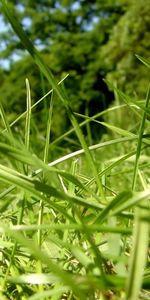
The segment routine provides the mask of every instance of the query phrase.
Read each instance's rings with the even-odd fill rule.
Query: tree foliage
[[[137,92],[142,97],[145,92],[147,70],[139,63],[134,54],[137,53],[148,57],[149,43],[149,31],[150,23],[148,13],[150,6],[149,0],[141,1],[107,0],[87,1],[83,0],[73,1],[63,1],[49,0],[45,1],[17,0],[10,1],[10,6],[35,45],[39,48],[44,59],[59,81],[64,75],[69,74],[65,82],[67,91],[73,110],[83,113],[88,111],[91,115],[107,107],[113,98],[113,94],[108,89],[103,80],[104,77],[116,82],[119,87],[129,93]],[[6,30],[0,34],[1,45],[1,59],[9,59],[10,67],[8,70],[3,70],[3,62],[1,66],[2,71],[0,92],[9,110],[19,112],[25,107],[25,77],[29,78],[31,85],[32,97],[35,101],[51,88],[45,80],[41,79],[41,74],[34,65],[31,59],[23,50],[21,43],[16,37],[11,28],[6,24]],[[54,135],[57,136],[68,128],[69,124],[63,108],[56,97],[54,104],[55,111],[54,118]],[[18,62],[14,61],[15,56],[22,57]],[[41,109],[41,119],[44,115]],[[137,87],[137,79],[139,83]]]
[[[120,18],[115,26],[114,26],[108,41],[103,47],[100,54],[101,58],[104,63],[104,68],[107,69],[107,79],[114,82],[124,91],[133,96],[137,94],[139,98],[140,97],[145,97],[145,92],[147,88],[149,81],[149,69],[139,62],[135,55],[136,54],[149,58],[150,40],[150,20],[149,16],[150,6],[150,1],[148,0],[143,1],[141,0],[137,1],[133,0],[128,1],[128,8],[125,14]]]

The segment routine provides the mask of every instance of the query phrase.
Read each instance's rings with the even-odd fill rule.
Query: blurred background
[[[91,116],[107,108],[114,101],[114,93],[107,85],[103,79],[107,79],[132,98],[137,99],[143,99],[145,96],[150,76],[149,69],[140,63],[134,54],[149,58],[150,54],[150,0],[91,0],[93,1],[81,0],[76,1],[68,0],[39,0],[35,1],[31,0],[13,0],[8,2],[26,32],[40,52],[44,60],[59,81],[67,74],[70,74],[65,81],[65,85],[70,103],[74,111],[83,114]],[[25,77],[29,79],[31,87],[32,103],[36,101],[52,88],[49,85],[36,66],[33,62],[31,57],[23,49],[22,45],[6,20],[0,14],[0,92],[1,100],[8,113],[8,117],[10,122],[26,109],[26,96]],[[54,140],[65,132],[70,129],[70,123],[67,117],[65,110],[57,96],[54,93],[54,104],[52,128],[52,140]],[[48,102],[51,100],[46,100],[35,109],[32,127],[35,135],[38,123],[38,129],[42,132],[45,126]],[[98,141],[105,130],[99,124],[91,123],[91,131],[93,141]],[[71,144],[75,143],[73,136]],[[84,129],[85,137],[87,134],[86,129]]]

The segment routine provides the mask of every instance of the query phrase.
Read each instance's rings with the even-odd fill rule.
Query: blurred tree
[[[73,109],[82,113],[89,111],[90,115],[102,110],[107,107],[113,97],[103,80],[107,73],[110,73],[112,77],[116,79],[118,69],[122,61],[122,58],[126,52],[126,60],[124,64],[124,73],[127,68],[127,62],[130,69],[130,61],[135,59],[126,44],[138,39],[139,30],[137,26],[134,35],[132,31],[132,24],[137,16],[139,4],[134,12],[135,1],[115,0],[94,0],[90,1],[82,0],[75,1],[71,0],[39,0],[35,1],[27,0],[13,0],[9,2],[16,16],[34,43],[39,49],[45,60],[59,80],[68,72],[69,76],[65,83],[70,101]],[[1,48],[1,52],[0,56],[3,62],[9,59],[10,65],[9,69],[5,73],[5,80],[1,83],[0,92],[7,104],[7,109],[14,110],[18,113],[22,108],[22,103],[25,103],[25,88],[24,81],[25,77],[29,78],[31,84],[32,96],[36,101],[46,90],[47,92],[50,88],[45,80],[43,90],[41,80],[41,75],[32,61],[24,51],[20,42],[5,21],[6,27],[4,31],[0,33]],[[58,99],[54,99],[54,107],[55,111],[54,115],[53,132],[54,136],[61,134],[69,125],[65,112]],[[99,136],[99,132],[98,128],[92,130]],[[15,59],[20,57],[20,60],[16,62]],[[39,115],[43,118],[44,112]],[[139,24],[138,17],[135,21]],[[0,66],[3,70],[4,63]],[[131,31],[130,35],[125,31]],[[119,71],[122,72],[122,66]],[[131,41],[127,41],[129,37]]]
[[[111,35],[109,37],[109,41],[101,48],[101,52],[99,54],[99,58],[104,62],[103,67],[106,71],[107,75],[106,78],[111,81],[115,82],[120,89],[132,96],[145,97],[146,91],[149,83],[150,73],[149,69],[144,66],[136,57],[135,54],[148,58],[150,57],[150,19],[149,15],[150,7],[150,1],[148,0],[142,1],[144,0],[128,0],[127,2],[128,8],[124,14],[120,18],[115,26],[113,27]]]

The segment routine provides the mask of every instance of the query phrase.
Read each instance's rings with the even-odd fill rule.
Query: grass
[[[99,122],[96,115],[91,118],[79,115],[84,119],[82,123],[78,123],[78,115],[74,113],[69,105],[63,82],[57,83],[49,70],[45,65],[40,56],[7,7],[6,2],[2,0],[3,11],[21,40],[50,83],[52,88],[45,96],[32,106],[29,83],[26,78],[27,98],[27,110],[9,125],[7,111],[1,104],[0,109],[4,129],[1,133],[0,153],[1,157],[0,172],[1,188],[0,201],[0,210],[1,214],[0,231],[1,266],[0,275],[0,299],[34,300],[39,299],[72,299],[127,300],[150,299],[150,272],[148,252],[149,246],[149,227],[150,219],[149,200],[150,196],[149,179],[149,121],[147,117],[149,113],[149,88],[145,101],[134,101],[114,87],[114,91],[117,96],[117,105],[109,108],[99,114],[104,116],[103,126],[107,127],[107,132],[98,144],[88,146],[81,129],[83,125],[87,127],[90,134],[90,122]],[[65,107],[72,124],[72,129],[52,143],[50,139],[51,127],[53,120],[53,93],[57,93]],[[47,119],[45,123],[45,137],[42,146],[42,153],[38,153],[38,141],[34,140],[34,148],[31,141],[32,120],[34,116],[33,108],[46,98],[51,93],[50,105]],[[55,159],[49,162],[48,158],[53,145],[58,146],[64,137],[68,137],[72,132],[76,133],[81,146],[79,150],[60,157],[55,152]],[[19,127],[18,121],[24,118],[24,135],[14,134],[13,125]],[[125,129],[121,125],[121,120],[131,113],[135,117],[127,119]],[[141,61],[149,67],[149,63],[140,57]],[[37,146],[37,152],[33,151]]]

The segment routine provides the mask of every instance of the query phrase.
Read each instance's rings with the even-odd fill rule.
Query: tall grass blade
[[[27,100],[26,99],[27,107],[27,113],[26,117],[25,132],[25,146],[28,152],[29,148],[30,135],[30,131],[31,115],[31,95],[29,81],[26,77],[26,84]]]
[[[39,104],[47,97],[53,92],[53,89],[52,89],[48,92],[36,102],[31,106],[31,110],[32,110]],[[27,109],[26,111],[19,115],[14,121],[9,124],[10,129],[13,125],[14,125],[21,119],[25,117],[27,113]],[[65,77],[64,75],[64,78],[59,81],[58,84],[59,85],[68,77],[68,73]],[[0,134],[4,134],[6,131],[6,129],[5,129],[1,131]]]
[[[67,194],[62,191],[57,189],[52,186],[45,184],[34,179],[34,180],[26,176],[7,167],[0,165],[0,177],[2,181],[13,184],[19,187],[23,190],[27,192],[35,197],[40,200],[43,200],[49,203],[50,207],[55,207],[55,202],[49,202],[49,197],[52,196],[56,198],[56,199],[60,199],[65,200],[69,202],[76,203],[79,205],[96,208],[101,210],[101,205],[92,201],[90,201],[81,197],[78,197],[74,195],[72,196]]]
[[[149,68],[150,68],[150,61],[148,59],[144,58],[143,57],[139,55],[135,55],[143,64]]]
[[[32,241],[23,236],[23,234],[16,232],[13,231],[7,228],[6,230],[3,226],[3,232],[4,232],[14,238],[18,243],[27,248],[34,257],[39,260],[49,268],[49,271],[56,275],[58,279],[55,279],[62,282],[63,282],[65,286],[69,287],[73,290],[76,295],[83,297],[82,299],[85,299],[85,296],[83,292],[80,287],[76,288],[76,284],[73,278],[73,276],[65,271],[57,264],[53,262],[47,254],[40,250],[38,246]]]
[[[7,118],[2,104],[0,100],[0,113],[2,118],[3,124],[4,122],[5,129],[10,136],[12,136],[12,132],[9,124],[7,120]]]
[[[86,157],[89,165],[96,179],[97,184],[102,198],[104,198],[104,193],[101,181],[99,178],[97,170],[92,156],[85,141],[84,137],[77,121],[67,100],[66,94],[64,90],[57,83],[52,73],[48,67],[44,62],[39,53],[33,45],[31,41],[29,39],[27,35],[22,29],[20,25],[9,8],[8,7],[5,0],[2,0],[2,7],[4,14],[8,20],[24,46],[32,56],[35,62],[43,73],[52,87],[54,89],[66,108],[66,110],[80,142],[85,152]]]
[[[143,115],[140,127],[138,141],[137,147],[136,158],[134,169],[133,180],[132,185],[132,189],[134,192],[135,188],[136,182],[138,170],[139,159],[140,157],[142,143],[142,139],[144,132],[146,118],[147,114],[146,116],[146,110],[148,109],[150,97],[150,86],[149,86],[146,99],[145,106],[145,112],[144,110]]]
[[[49,147],[50,138],[51,126],[52,119],[53,105],[53,91],[51,94],[51,100],[49,106],[47,122],[46,133],[46,138],[44,152],[44,158],[43,160],[45,164],[48,163]],[[40,225],[43,223],[44,211],[44,201],[42,200],[40,200],[39,207],[38,221],[38,225]],[[39,247],[43,246],[42,245],[42,233],[39,229],[37,232],[37,238]],[[37,264],[37,270],[38,272],[42,272],[42,266],[41,261],[38,261]],[[39,287],[39,291],[42,292],[44,291],[44,289],[43,285],[40,285]],[[46,112],[46,108],[47,106],[45,104],[45,114]],[[44,173],[43,175],[43,183],[44,181]],[[43,75],[42,78],[43,80]],[[42,298],[43,300],[43,297]]]
[[[135,212],[135,224],[133,236],[133,245],[131,255],[129,269],[130,267],[129,276],[127,282],[127,300],[131,299],[135,300],[139,298],[139,294],[142,286],[143,276],[144,270],[146,263],[148,247],[149,237],[149,224],[141,220],[141,219],[143,215],[148,216],[150,211],[149,206],[147,201],[144,201],[143,204],[145,203],[145,209],[141,208],[137,208]],[[139,132],[139,135],[137,148],[135,164],[133,177],[132,188],[133,192],[135,190],[138,171],[139,161],[141,151],[142,141],[142,137],[144,132],[146,116],[146,110],[148,109],[150,97],[150,86],[149,86],[146,99],[145,106],[145,110],[143,113],[143,115]],[[145,190],[146,192],[146,186],[144,186]]]
[[[129,276],[127,282],[127,300],[131,300],[129,299],[135,300],[139,299],[139,296],[142,285],[143,280],[144,270],[146,264],[148,252],[149,234],[149,224],[146,222],[141,220],[142,215],[142,213],[144,217],[146,215],[148,216],[150,212],[149,208],[147,208],[147,212],[143,212],[142,209],[137,209],[136,213],[135,226],[133,234],[133,243],[132,250],[129,267],[130,273],[129,271]]]
[[[47,163],[48,163],[48,158],[49,148],[51,133],[52,116],[53,110],[53,92],[51,93],[51,97],[48,113],[47,125],[46,136],[45,146],[44,153],[44,162]]]

